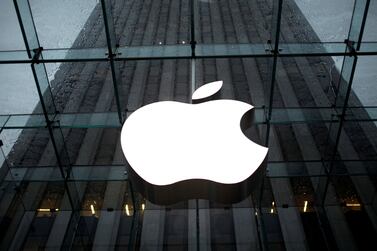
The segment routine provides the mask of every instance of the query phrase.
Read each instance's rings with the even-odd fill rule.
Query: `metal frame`
[[[273,178],[285,178],[296,177],[292,175],[286,175],[279,172],[283,165],[304,165],[309,162],[318,166],[318,176],[300,174],[296,176],[320,177],[325,178],[319,185],[317,190],[319,205],[319,218],[324,226],[324,232],[328,231],[324,207],[328,188],[332,177],[345,175],[334,172],[334,166],[338,163],[359,164],[365,161],[355,160],[338,160],[337,156],[341,134],[345,122],[377,121],[377,107],[349,107],[348,103],[353,81],[356,66],[359,57],[377,55],[377,42],[362,42],[363,36],[370,0],[356,0],[348,38],[345,42],[300,44],[294,43],[280,43],[280,27],[284,0],[273,0],[274,8],[272,27],[271,40],[263,44],[198,44],[196,40],[195,27],[195,19],[198,15],[197,11],[196,0],[190,0],[190,13],[191,23],[190,43],[185,45],[136,46],[118,47],[112,14],[111,4],[109,0],[100,0],[105,28],[107,48],[66,49],[46,49],[40,46],[30,7],[29,0],[14,0],[15,7],[26,48],[22,51],[0,51],[0,64],[30,64],[38,93],[41,109],[40,114],[6,115],[0,115],[0,134],[5,129],[47,128],[57,160],[57,165],[61,174],[60,181],[64,181],[72,209],[76,213],[72,215],[71,222],[72,230],[78,223],[80,200],[76,190],[71,184],[77,181],[92,181],[97,179],[88,177],[80,177],[74,174],[76,169],[85,167],[72,165],[69,159],[62,129],[67,128],[120,128],[127,116],[132,112],[122,108],[119,92],[120,75],[118,63],[123,61],[146,60],[191,59],[191,87],[192,91],[196,88],[195,81],[195,67],[197,59],[214,58],[266,58],[271,59],[269,88],[266,101],[267,107],[257,107],[255,124],[267,126],[264,137],[264,144],[268,147],[272,125],[284,124],[311,123],[329,123],[329,146],[323,159],[300,162],[268,162],[266,177]],[[344,56],[344,62],[338,83],[336,101],[333,107],[297,108],[281,108],[273,107],[273,100],[275,92],[277,64],[279,58],[290,57],[319,57],[322,56]],[[44,63],[63,62],[92,62],[102,61],[110,63],[111,74],[117,111],[105,113],[89,113],[61,114],[56,110]],[[371,113],[367,117],[349,118],[346,113],[350,109],[368,109]],[[318,109],[323,110],[327,109],[329,114],[335,115],[328,118],[319,119],[311,116],[311,112]],[[14,179],[13,172],[22,172],[24,166],[8,170],[5,180],[12,182],[18,182],[21,180]],[[265,249],[265,231],[263,225],[263,221],[259,221],[260,245]],[[65,236],[65,242],[67,246],[71,245],[74,235]],[[368,173],[355,173],[346,175],[356,176],[371,175]],[[290,114],[288,121],[285,116],[279,117],[280,112]],[[40,182],[48,180],[29,180],[25,178],[20,181]],[[56,167],[26,167],[27,168],[45,168],[50,169]],[[118,181],[123,181],[127,178],[122,176]],[[258,201],[262,201],[262,192]],[[366,160],[375,163],[377,160]],[[120,170],[124,170],[124,166],[120,166]],[[331,240],[327,240],[331,246]]]
[[[353,80],[358,59],[357,51],[359,51],[361,47],[361,43],[363,35],[369,7],[370,3],[370,0],[360,0],[355,2],[351,24],[349,32],[348,39],[346,40],[347,46],[346,51],[351,55],[344,56],[344,59],[337,89],[336,98],[334,106],[336,108],[336,112],[339,122],[331,123],[328,134],[328,148],[324,154],[325,159],[329,155],[330,162],[326,166],[325,170],[328,175],[332,174],[334,165],[338,151],[339,144],[345,119],[348,108],[348,103],[352,88]],[[326,197],[326,193],[330,180],[330,176],[326,181],[325,188],[322,192],[321,205],[324,205]],[[354,18],[360,15],[361,20]]]
[[[260,44],[206,44],[182,45],[136,46],[121,47],[116,47],[116,52],[109,56],[107,48],[64,49],[43,49],[42,53],[43,57],[35,59],[34,62],[43,63],[68,62],[115,61],[150,60],[179,59],[194,59],[217,58],[265,58],[304,57],[335,56],[370,56],[377,55],[377,42],[361,42],[357,45],[361,48],[355,51],[346,50],[347,46],[347,42],[326,42],[322,43],[309,43],[305,44],[287,43],[279,43],[279,50],[276,54],[272,49],[270,43]],[[28,55],[28,50],[17,50],[15,51],[0,51],[0,64],[30,64],[34,61]]]

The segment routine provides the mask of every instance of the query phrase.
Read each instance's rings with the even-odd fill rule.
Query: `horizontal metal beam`
[[[196,44],[195,55],[192,55],[191,44],[180,44],[178,45],[165,45],[135,46],[119,47],[115,53],[113,58],[117,61],[134,60],[178,59],[207,58],[225,58],[240,57],[244,58],[263,57],[273,57],[274,55],[268,44]],[[64,62],[103,61],[109,61],[108,48],[102,48],[66,49],[42,49],[42,56],[38,59],[30,59],[26,50],[8,51],[0,51],[0,64],[25,63],[41,63]],[[279,48],[278,57],[290,57],[333,56],[356,55],[360,56],[377,55],[377,42],[365,42],[361,43],[359,51],[351,52],[346,51],[346,44],[342,42],[328,42],[326,43],[280,43]]]
[[[119,121],[116,112],[109,112],[105,113],[81,113],[57,114],[55,121],[58,121],[61,128],[118,128],[122,126]],[[318,122],[325,122],[336,121],[337,117],[319,118],[314,113],[318,112],[318,108],[309,108],[305,109],[295,108],[276,108],[272,123],[276,124],[295,123]],[[23,129],[44,128],[47,126],[43,116],[43,114],[26,114],[24,115],[0,115],[0,128],[5,129]],[[255,108],[255,115],[254,124],[263,124],[265,123],[263,115],[264,113],[264,108]],[[334,110],[331,108],[323,108],[329,111]],[[285,117],[289,113],[289,121]],[[130,111],[127,116],[131,115]]]
[[[313,123],[322,123],[339,122],[339,117],[333,107],[313,107],[299,108],[295,108],[274,108],[270,122],[277,125],[282,124]],[[119,121],[117,112],[103,112],[101,113],[71,113],[57,114],[55,118],[55,122],[59,122],[59,128],[118,128],[122,126]],[[47,126],[43,114],[22,114],[18,115],[0,115],[0,133],[2,129],[29,129],[44,128]],[[364,122],[377,121],[377,107],[348,107],[354,112],[345,114],[345,122]],[[253,123],[256,125],[261,124],[266,124],[263,107],[254,107],[255,114]],[[126,116],[129,116],[133,111],[129,111]],[[357,113],[357,116],[352,115]]]
[[[327,163],[322,160],[309,160],[305,161],[267,161],[267,171],[266,175],[271,178],[305,177],[324,177],[328,176],[323,171],[323,165]],[[72,165],[72,175],[66,182],[75,181],[124,181],[128,179],[128,177],[126,165]],[[5,181],[14,182],[24,181],[41,182],[63,181],[62,177],[57,172],[57,166],[21,166],[11,168],[5,178]],[[356,167],[361,165],[372,166],[376,166],[377,160],[336,160],[335,165],[341,166],[346,164],[349,168],[350,171],[354,165]],[[338,172],[334,172],[329,175],[334,176],[365,176],[363,175],[373,176],[377,175],[377,172],[353,172],[345,171],[340,167]],[[109,176],[103,176],[102,173],[110,171],[111,175]],[[50,176],[41,175],[47,173],[57,174]],[[34,175],[27,175],[28,172],[32,172]],[[306,171],[310,168],[310,174]],[[360,170],[360,168],[355,168],[355,170]],[[94,172],[89,170],[97,170]],[[40,176],[36,175],[40,172]]]

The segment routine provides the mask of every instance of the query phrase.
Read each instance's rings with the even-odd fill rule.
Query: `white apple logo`
[[[172,101],[165,101],[153,103],[140,108],[131,114],[124,124],[121,133],[121,143],[124,154],[129,164],[137,175],[150,184],[158,186],[166,186],[184,181],[195,180],[206,180],[224,184],[234,184],[242,182],[252,175],[265,159],[268,149],[255,143],[247,138],[241,129],[241,118],[254,107],[241,101],[223,99],[207,101],[219,93],[222,86],[222,81],[216,81],[205,85],[196,90],[192,97],[194,104],[190,104]]]

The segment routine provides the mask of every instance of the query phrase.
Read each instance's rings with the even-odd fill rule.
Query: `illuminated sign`
[[[212,100],[219,92],[222,86],[222,81],[217,81],[205,85],[195,91],[192,97],[193,104],[170,101],[157,102],[144,106],[132,113],[123,126],[121,134],[121,145],[127,161],[137,176],[144,180],[150,188],[144,188],[145,192],[152,189],[169,190],[164,188],[175,184],[182,183],[177,189],[190,190],[195,190],[190,183],[201,186],[201,182],[225,184],[229,185],[241,183],[253,174],[265,159],[268,149],[255,143],[247,138],[243,132],[244,127],[250,122],[253,109],[251,105],[240,101],[223,99],[217,100]],[[195,197],[194,196],[183,196],[183,198]],[[210,187],[202,186],[203,190]],[[186,188],[181,187],[184,183]]]

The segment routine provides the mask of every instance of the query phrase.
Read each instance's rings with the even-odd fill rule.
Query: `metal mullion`
[[[38,76],[38,74],[36,70],[35,69],[35,64],[34,62],[31,66],[40,101],[40,102],[46,122],[47,128],[49,132],[51,142],[53,146],[54,152],[57,159],[59,169],[63,179],[65,180],[68,178],[69,174],[70,171],[68,170],[67,174],[65,173],[64,166],[60,157],[60,152],[57,146],[57,145],[56,139],[52,130],[57,129],[61,130],[60,127],[53,126],[54,122],[53,120],[50,120],[46,105],[44,98],[44,93],[42,93],[39,82],[39,77],[43,77],[47,78],[47,75],[43,76]],[[70,201],[73,208],[74,204],[70,194],[67,195],[70,197]],[[63,151],[67,151],[65,145],[64,138],[63,141]],[[56,115],[56,112],[55,105],[53,102],[53,108],[55,112],[54,115]],[[51,89],[48,86],[48,90],[44,90],[51,93]],[[70,166],[69,159],[68,161],[68,167]],[[69,190],[68,193],[70,193]],[[66,181],[65,184],[66,186]]]
[[[231,53],[227,52],[214,54],[206,53],[203,56],[200,52],[200,47],[204,44],[195,44],[194,49],[191,47],[191,53],[171,55],[162,53],[156,56],[152,46],[149,47],[150,52],[143,55],[132,57],[133,54],[137,55],[143,49],[138,46],[117,47],[118,54],[111,59],[116,62],[142,60],[158,60],[181,59],[227,58],[274,58],[273,53],[266,53],[266,45],[262,44],[256,44],[250,45],[255,47],[254,52],[248,53],[237,52]],[[66,50],[69,55],[67,58],[61,51],[61,49],[42,49],[43,58],[33,59],[28,57],[28,52],[33,53],[34,51],[21,50],[13,51],[0,51],[0,64],[29,64],[33,62],[45,63],[68,62],[99,62],[110,61],[109,56],[95,51],[99,48],[89,48],[85,49],[70,49]],[[323,47],[319,50],[317,44],[305,44],[304,48],[294,44],[279,43],[279,53],[278,57],[309,57],[332,56],[370,56],[377,55],[377,42],[362,42],[357,44],[357,49],[351,52],[346,50],[340,51],[341,47],[346,47],[344,43],[336,43],[337,49],[325,48],[335,43],[321,43]],[[170,49],[171,45],[161,45],[153,47],[159,50]],[[221,46],[216,44],[209,45],[205,44],[208,50],[216,50],[216,47]],[[229,48],[244,44],[226,44]],[[186,50],[189,46],[179,45]],[[101,48],[105,51],[109,48]],[[75,52],[77,52],[78,56],[74,56]],[[88,53],[86,56],[84,50]],[[119,53],[124,52],[123,55]]]
[[[108,16],[107,12],[108,10],[110,14],[111,12],[111,4],[110,2],[110,7],[106,4],[106,0],[101,0],[102,11],[104,20],[106,38],[108,50],[108,58],[110,62],[111,71],[112,77],[112,81],[114,90],[114,94],[116,102],[119,121],[121,125],[123,122],[122,111],[120,103],[118,85],[118,80],[117,82],[118,77],[116,73],[115,64],[114,57],[115,59],[116,53],[115,55],[116,49],[116,41],[112,41],[111,35],[116,35],[110,33],[115,32],[114,27],[113,20]]]
[[[35,48],[36,49],[40,47],[40,45],[35,25],[30,6],[29,0],[13,0],[18,20],[25,45],[26,50],[29,58],[31,59],[35,56],[32,53]],[[27,16],[21,14],[21,8],[26,8],[27,12]],[[25,29],[25,24],[28,25],[32,25],[31,29]],[[35,41],[32,40],[33,37]],[[25,18],[25,21],[22,19]],[[26,19],[30,19],[31,20],[26,20]]]
[[[38,64],[40,63],[32,63],[31,66],[32,71],[36,86],[38,94],[42,108],[42,111],[46,121],[47,125],[52,122],[49,117],[49,114],[53,114],[56,115],[57,111],[49,83],[44,63]],[[46,98],[44,97],[49,95],[51,97],[51,101],[52,111],[49,111],[48,106],[47,108],[45,100]],[[46,88],[47,89],[42,90],[41,87],[40,82],[40,78],[44,78],[46,82],[46,79],[48,84]],[[36,69],[36,64],[37,66],[42,65],[43,69],[44,76],[41,76]]]
[[[273,55],[273,60],[272,64],[270,86],[267,111],[266,117],[267,127],[266,133],[265,146],[268,146],[269,142],[270,128],[270,120],[271,120],[274,92],[276,81],[276,72],[278,56],[279,49],[280,31],[281,20],[282,10],[282,0],[278,0],[278,8],[276,24],[274,24],[276,29],[274,34],[272,34],[273,38],[270,40],[273,41],[273,47],[271,51]]]
[[[14,0],[14,4],[17,16],[20,26],[21,31],[25,45],[27,54],[29,55],[27,56],[31,59],[32,57],[29,46],[27,40],[25,28],[24,28],[20,12],[18,5],[17,0]]]
[[[324,163],[323,159],[313,159],[311,160],[267,161],[270,170],[268,176],[268,177],[273,178],[305,177],[327,177],[321,173],[320,169],[323,164]],[[73,173],[79,174],[70,178],[69,182],[103,181],[129,181],[127,174],[124,174],[124,164],[118,163],[120,164],[98,165],[72,165]],[[5,175],[5,181],[13,181],[42,182],[49,181],[60,182],[65,180],[58,177],[52,180],[48,177],[38,178],[31,176],[18,175],[25,172],[25,170],[35,170],[40,169],[47,171],[54,169],[56,166],[26,166],[28,167],[20,166],[14,166],[12,174]],[[80,172],[91,169],[96,168],[100,170],[115,168],[120,175],[115,175],[110,178],[102,178],[95,175],[94,176],[88,175],[80,176]],[[292,174],[280,173],[282,166],[287,166],[288,168],[297,168],[297,166],[311,165],[311,168],[318,170],[313,174],[308,174],[305,170],[298,174]],[[377,159],[362,160],[356,159],[346,159],[342,160],[335,160],[334,163],[339,164],[346,163],[350,165],[357,165],[361,163],[368,163],[371,165],[376,165]],[[333,173],[330,175],[336,177],[359,176],[365,176],[367,172],[355,172],[351,174],[343,173]],[[330,163],[327,160],[325,163]],[[16,176],[12,175],[17,174]],[[135,198],[133,198],[134,202]]]
[[[270,120],[271,122],[272,108],[273,100],[276,81],[275,82],[278,54],[279,50],[280,30],[282,11],[282,4],[283,0],[276,0],[278,3],[277,7],[276,22],[272,24],[274,28],[271,35],[272,35],[271,40],[273,44],[273,48],[269,51],[272,53],[273,60],[272,64],[269,95],[268,100],[268,104],[266,116],[266,131],[265,146],[269,146],[269,139],[271,127]],[[267,235],[262,216],[262,202],[263,198],[264,184],[266,175],[266,171],[262,177],[262,179],[259,194],[257,201],[258,201],[257,205],[261,214],[261,216],[256,218],[259,227],[258,230],[258,238],[260,246],[262,250],[266,250],[269,248],[266,246],[267,240]],[[273,18],[275,15],[273,12]],[[275,0],[273,1],[274,5]]]
[[[0,130],[0,136],[3,130],[4,130],[5,126],[11,117],[11,115],[7,115],[7,117],[3,123],[1,124],[0,125],[1,125]]]
[[[121,124],[123,123],[122,111],[120,103],[118,86],[117,82],[117,76],[115,66],[116,68],[113,58],[110,59],[110,63],[112,78],[112,84],[113,82],[115,101],[116,99],[117,111],[120,125]]]
[[[37,90],[41,107],[46,123],[50,138],[54,151],[56,157],[59,170],[62,177],[69,201],[73,211],[78,210],[72,194],[73,191],[68,187],[67,181],[68,175],[66,175],[63,165],[63,161],[60,154],[55,136],[53,131],[55,127],[53,127],[53,119],[55,118],[50,119],[50,115],[56,116],[56,109],[51,89],[47,75],[44,63],[40,63],[39,61],[42,57],[41,53],[43,49],[40,45],[30,7],[29,0],[14,0],[14,3],[16,10],[25,45],[27,49],[28,56],[31,60],[31,67]],[[63,151],[67,152],[63,137]],[[51,102],[46,103],[46,97],[51,97]],[[41,80],[45,83],[44,89],[41,88]],[[68,158],[68,174],[69,172],[70,162]],[[32,25],[27,30],[25,25]],[[62,130],[58,127],[60,134]],[[22,12],[20,8],[24,8]],[[49,107],[51,107],[51,111],[49,111]]]
[[[330,177],[334,167],[338,149],[346,114],[348,107],[348,103],[352,88],[353,80],[358,59],[357,52],[360,48],[370,2],[370,0],[361,0],[355,2],[348,38],[345,42],[347,45],[347,49],[351,54],[348,58],[345,56],[342,67],[341,73],[339,78],[339,82],[335,104],[336,109],[340,108],[340,112],[338,115],[339,119],[338,126],[337,125],[333,131],[333,123],[331,123],[328,134],[328,141],[330,148],[333,141],[332,149],[330,149],[330,162],[326,171],[328,175],[324,189],[322,192],[321,205],[323,206],[325,202],[327,190],[330,182]],[[358,9],[358,5],[359,3],[364,9],[360,20],[356,18],[356,13]],[[343,78],[347,72],[347,66],[351,66],[348,79]],[[342,88],[342,83],[347,84],[346,88]],[[345,93],[342,92],[342,89],[346,89]],[[360,22],[360,26],[356,25]],[[356,42],[356,48],[354,47]]]
[[[196,57],[196,44],[197,44],[195,32],[196,31],[195,26],[195,18],[199,15],[195,15],[196,7],[196,0],[190,0],[190,25],[191,39],[190,43],[191,47],[191,55],[193,59]]]
[[[348,40],[352,40],[356,42],[357,42],[356,45],[355,51],[359,51],[361,47],[361,44],[364,32],[369,8],[370,4],[370,0],[357,0],[355,3],[354,8],[354,14],[359,5],[357,4],[361,4],[364,9],[364,13],[363,11],[360,27],[360,29],[355,32],[357,32],[356,34],[352,34],[354,31],[351,29],[350,30]],[[352,23],[356,22],[354,20],[355,16],[353,15],[351,23],[351,27],[352,29]],[[364,2],[365,1],[365,4],[363,4]]]
[[[51,96],[51,101],[50,106],[52,106],[52,112],[55,117],[56,113],[56,109],[53,97],[49,83],[44,63],[39,64],[39,60],[42,59],[41,51],[44,49],[40,46],[35,26],[30,7],[29,0],[14,0],[14,3],[18,19],[28,56],[31,60],[31,66],[40,102],[49,133],[50,138],[57,161],[58,167],[63,180],[64,180],[64,186],[73,212],[77,211],[78,208],[72,194],[76,190],[71,190],[68,185],[67,182],[68,175],[65,174],[61,157],[58,149],[56,140],[53,131],[54,129],[52,125],[53,121],[49,117],[50,114],[45,100],[46,96]],[[40,80],[46,84],[45,88],[42,90],[40,83]],[[63,150],[67,153],[63,137]],[[42,71],[37,70],[38,67],[43,67]],[[31,25],[28,30],[24,26]],[[68,159],[68,170],[70,163]],[[22,12],[20,8],[24,8]],[[61,129],[59,127],[60,132],[61,134]]]
[[[341,119],[336,116],[331,115],[336,113],[336,110],[332,107],[321,107],[317,108],[313,107],[306,107],[302,108],[294,107],[286,107],[284,108],[274,108],[274,112],[269,123],[272,125],[290,125],[303,123],[307,124],[324,123],[332,123],[339,122]],[[62,128],[72,129],[79,128],[119,128],[122,126],[118,122],[117,112],[94,112],[92,113],[66,113],[60,114],[54,119],[59,120],[59,127]],[[21,129],[42,128],[46,128],[47,125],[43,114],[26,114],[0,115],[1,121],[0,128],[5,129]],[[375,114],[373,117],[344,117],[344,122],[373,122],[377,121],[377,107],[371,107],[353,106],[346,108],[353,109],[365,109]],[[254,107],[255,113],[254,125],[261,125],[266,124],[265,117],[264,119],[265,109],[262,107]],[[329,115],[328,117],[312,117],[312,112],[316,112],[319,111],[326,111]],[[134,112],[132,109],[127,112],[127,117]],[[283,116],[280,114],[286,114],[290,117]],[[56,127],[55,123],[52,127]]]
[[[70,178],[71,167],[70,162],[63,135],[61,129],[59,125],[54,125],[54,121],[50,120],[49,117],[43,95],[39,84],[37,72],[35,70],[34,65],[35,63],[32,64],[33,73],[39,96],[41,105],[43,109],[43,113],[46,121],[47,127],[50,137],[50,138],[56,158],[58,167],[61,175],[64,182],[64,187],[70,204],[72,209],[72,215],[76,215],[79,211],[80,205],[80,201],[78,197],[76,187],[69,187],[68,181]],[[62,145],[63,143],[62,149],[65,154],[65,161],[67,161],[67,164],[63,164],[63,160],[61,157],[61,153],[58,146],[55,135],[54,134],[54,130],[58,130],[61,135]],[[78,221],[74,221],[72,216],[69,224],[71,228],[76,229],[77,227]],[[50,86],[48,86],[47,92],[51,92]],[[65,166],[67,166],[67,170],[63,170]],[[47,76],[45,73],[44,77],[47,78]],[[67,235],[64,239],[67,240]],[[55,105],[53,105],[54,109],[55,111]],[[43,77],[42,75],[38,77]],[[56,115],[56,113],[53,114]]]
[[[189,100],[192,101],[192,99],[191,98],[196,89],[196,45],[197,43],[195,34],[196,30],[195,25],[195,17],[200,15],[195,15],[196,9],[197,11],[196,0],[190,0],[190,29],[191,34],[190,34],[191,56],[191,91]],[[200,232],[199,211],[198,199],[196,199],[195,202],[195,208],[196,212],[195,216],[196,232],[196,250],[200,250],[200,243],[199,238]]]
[[[197,43],[195,33],[196,29],[195,28],[195,17],[198,15],[195,15],[196,5],[196,0],[190,0],[190,27],[191,37],[190,41],[191,49],[191,95],[193,94],[196,88],[196,45]]]
[[[272,105],[273,101],[275,83],[276,71],[278,55],[278,51],[280,35],[281,16],[282,12],[282,0],[276,0],[278,1],[277,18],[276,23],[273,23],[275,29],[275,33],[272,34],[273,37],[272,37],[271,41],[274,41],[274,47],[270,49],[273,59],[271,70],[270,81],[270,87],[268,101],[268,105],[266,115],[266,131],[265,146],[268,146],[269,142],[269,138],[271,126]],[[263,178],[262,185],[262,190],[258,199],[258,203],[262,201],[263,194],[264,180]],[[262,212],[261,207],[260,210]]]

